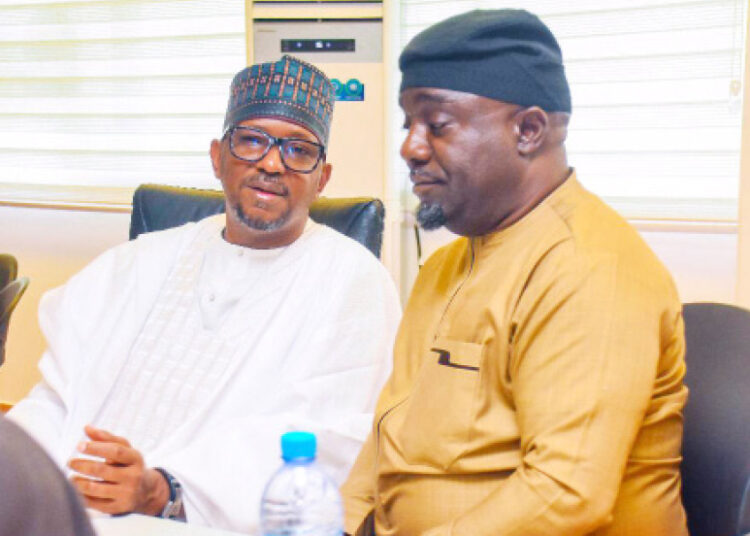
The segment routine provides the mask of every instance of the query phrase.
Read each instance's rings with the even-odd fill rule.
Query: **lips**
[[[286,186],[279,182],[271,182],[254,180],[256,181],[248,181],[245,186],[253,190],[258,195],[265,198],[280,197],[288,196],[288,190]]]
[[[273,188],[265,186],[254,185],[250,187],[250,188],[261,194],[280,196],[284,196],[285,192],[281,189],[277,188]]]

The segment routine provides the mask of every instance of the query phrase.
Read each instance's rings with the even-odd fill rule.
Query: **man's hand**
[[[144,467],[143,457],[127,440],[91,426],[86,426],[85,431],[91,441],[80,442],[77,449],[82,453],[103,459],[101,461],[78,458],[71,459],[67,465],[79,474],[71,478],[72,483],[85,500],[86,506],[110,514],[135,512],[151,515],[157,515],[161,513],[169,497],[169,487],[162,475],[154,469]]]

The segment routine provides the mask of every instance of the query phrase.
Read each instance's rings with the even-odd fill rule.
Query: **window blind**
[[[215,185],[208,155],[210,139],[220,135],[231,75],[246,65],[244,0],[67,0],[63,3],[34,0],[12,0],[0,2],[0,183],[131,187],[147,181],[194,186]]]
[[[401,0],[401,46],[422,29],[446,17],[477,8],[524,8],[540,16],[560,41],[573,99],[573,111],[567,144],[569,163],[577,169],[579,180],[626,216],[635,219],[736,222],[737,216],[741,123],[741,106],[745,17],[745,2],[741,0],[678,1],[674,0],[576,0]]]

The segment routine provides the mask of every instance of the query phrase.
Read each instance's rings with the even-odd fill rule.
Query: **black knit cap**
[[[549,112],[571,112],[571,96],[563,65],[560,47],[548,27],[536,16],[524,10],[499,9],[495,10],[476,10],[449,18],[426,29],[414,37],[404,49],[399,59],[399,66],[402,72],[401,91],[413,87],[430,87],[460,91],[528,107],[536,105]]]

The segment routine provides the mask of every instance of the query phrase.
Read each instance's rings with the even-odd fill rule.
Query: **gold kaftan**
[[[681,503],[679,470],[683,407],[687,393],[684,383],[684,342],[680,302],[670,276],[632,227],[578,183],[573,175],[530,213],[509,228],[484,237],[457,240],[432,256],[421,270],[405,312],[395,347],[393,373],[380,395],[373,428],[343,489],[347,532],[353,533],[373,508],[377,535],[557,536],[570,535],[623,536],[687,536],[686,521]]]

